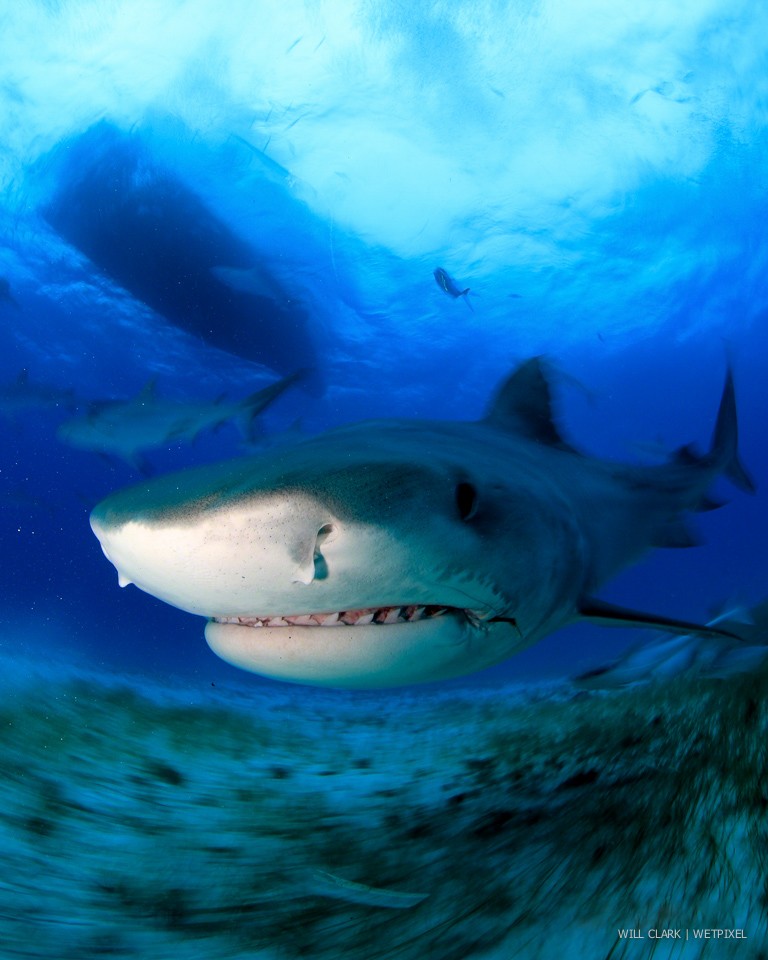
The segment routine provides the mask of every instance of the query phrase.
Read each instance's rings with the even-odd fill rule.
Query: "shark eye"
[[[477,511],[477,506],[478,496],[476,488],[469,482],[463,481],[458,483],[455,489],[455,500],[459,515],[462,521],[469,521],[474,517]]]

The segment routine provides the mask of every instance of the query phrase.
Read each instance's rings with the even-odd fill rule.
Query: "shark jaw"
[[[498,620],[502,602],[495,592],[461,568],[452,569],[443,556],[443,545],[452,534],[458,547],[463,529],[423,516],[421,522],[441,549],[431,552],[404,528],[395,532],[364,517],[338,517],[314,482],[314,491],[273,489],[262,457],[186,472],[181,488],[191,495],[181,510],[147,512],[148,502],[162,503],[177,486],[178,475],[158,478],[110,497],[93,512],[91,526],[124,587],[131,584],[182,609],[207,617],[206,640],[216,655],[238,667],[276,679],[333,687],[376,688],[446,679],[487,667],[522,644],[514,623]],[[206,489],[223,491],[198,507],[193,494],[197,477]]]
[[[200,557],[209,535],[198,530],[145,530],[132,523],[112,528],[93,517],[92,525],[104,552],[117,569],[120,586],[134,585],[187,611],[207,616],[205,638],[212,651],[232,665],[273,679],[338,688],[374,689],[446,679],[482,669],[522,645],[513,619],[498,619],[495,609],[474,597],[481,588],[463,582],[453,590],[444,583],[403,585],[412,603],[371,603],[366,573],[375,555],[380,572],[390,565],[400,577],[401,560],[388,542],[365,531],[347,531],[347,536],[339,535],[312,559],[318,569],[327,563],[341,581],[341,585],[308,575],[306,562],[291,569],[281,563],[281,550],[273,543],[265,567],[238,568],[237,572],[226,566],[226,557],[203,569],[193,562],[179,570],[178,557]],[[345,543],[363,577],[345,577]],[[229,584],[260,582],[261,590],[227,588]],[[263,611],[255,610],[254,595],[262,594]],[[390,592],[376,577],[374,589]],[[153,544],[150,561],[144,547],[148,540]],[[224,578],[218,583],[215,568],[223,568]],[[203,576],[186,576],[187,569]],[[369,553],[370,542],[378,545]],[[327,609],[334,602],[340,609]],[[280,613],[287,609],[301,612]]]
[[[486,624],[472,612],[455,608],[410,606],[382,608],[326,614],[264,619],[252,618],[219,618],[209,621],[205,630],[206,642],[216,654],[235,666],[273,678],[327,686],[368,689],[443,679],[463,674],[492,629],[514,635],[514,627],[505,623]],[[402,611],[415,611],[410,620],[404,619]],[[346,623],[353,616],[359,616],[355,623]]]

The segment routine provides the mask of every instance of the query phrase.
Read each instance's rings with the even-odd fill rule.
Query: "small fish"
[[[461,290],[451,276],[442,268],[438,267],[433,272],[434,277],[437,284],[442,291],[453,299],[457,299],[463,297],[468,306],[473,309],[468,299],[468,295],[470,291],[469,287]]]

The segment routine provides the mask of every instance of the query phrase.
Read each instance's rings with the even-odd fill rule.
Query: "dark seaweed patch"
[[[175,767],[161,761],[149,761],[146,768],[149,776],[171,786],[181,786],[186,782],[184,777]]]
[[[599,772],[596,768],[591,768],[586,770],[577,772],[577,773],[567,778],[558,785],[556,789],[559,790],[574,789],[590,785],[596,782],[599,776]]]

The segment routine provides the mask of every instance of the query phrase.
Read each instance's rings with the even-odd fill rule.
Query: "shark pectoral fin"
[[[579,605],[579,614],[582,618],[605,626],[636,627],[654,629],[676,634],[693,634],[708,637],[715,637],[742,640],[737,634],[712,626],[697,624],[633,610],[588,596]]]

